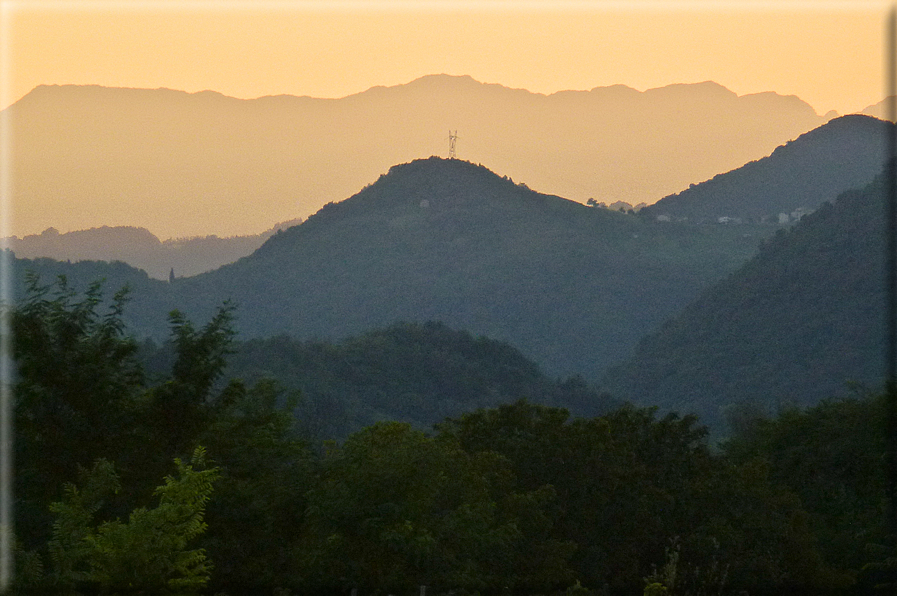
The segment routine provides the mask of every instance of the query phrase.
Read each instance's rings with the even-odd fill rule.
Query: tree
[[[159,446],[165,452],[181,453],[188,449],[190,444],[207,425],[220,404],[213,392],[216,383],[223,375],[227,356],[232,353],[234,306],[226,302],[207,324],[199,330],[179,311],[172,311],[169,316],[172,340],[176,354],[170,377],[163,383],[153,388],[148,396],[147,412],[149,425],[157,441],[165,441]],[[219,397],[227,396],[229,391],[226,387]]]
[[[305,495],[313,483],[313,456],[306,441],[298,437],[294,412],[299,399],[297,392],[285,396],[274,381],[263,380],[248,388],[232,382],[226,395],[219,400],[218,411],[211,422],[200,435],[200,442],[207,446],[213,462],[220,470],[215,499],[209,505],[207,517],[211,529],[203,537],[202,543],[217,563],[212,588],[230,592],[242,589],[249,593],[261,587],[297,587],[293,549],[299,538],[299,532],[307,505]]]
[[[130,519],[127,523],[110,522],[93,533],[92,544],[107,556],[108,582],[119,583],[122,566],[138,564],[128,556],[143,556],[127,542],[143,535],[168,506],[148,511],[138,508],[156,495],[168,499],[156,484],[168,472],[172,458],[188,459],[199,444],[205,444],[222,478],[210,511],[215,530],[203,538],[203,545],[225,563],[223,579],[246,581],[254,570],[266,569],[270,573],[256,575],[256,582],[274,581],[276,569],[282,576],[290,557],[276,549],[276,542],[301,522],[308,474],[308,447],[295,436],[293,413],[295,398],[283,404],[274,385],[263,382],[247,389],[240,381],[221,382],[227,355],[231,352],[233,307],[226,303],[206,325],[197,329],[178,311],[171,314],[173,355],[169,374],[150,387],[137,356],[137,343],[126,335],[121,317],[128,291],[116,293],[105,314],[100,282],[91,285],[81,297],[61,278],[47,287],[29,275],[29,291],[11,314],[16,337],[15,356],[19,372],[15,389],[16,437],[16,507],[18,547],[30,569],[40,569],[54,539],[54,520],[48,505],[81,513],[63,518],[74,524],[87,515],[109,520]],[[81,469],[100,459],[113,466],[115,483],[124,489],[99,491],[103,496],[89,499],[72,492]],[[55,538],[81,546],[53,547],[70,558],[86,547],[73,526]],[[113,477],[101,467],[92,479]],[[74,581],[74,572],[59,572]],[[242,550],[240,544],[252,544],[252,549]]]
[[[431,438],[405,424],[383,422],[351,435],[342,448],[333,447],[324,463],[323,478],[309,494],[308,515],[303,533],[303,568],[318,588],[361,588],[408,591],[423,583],[436,589],[497,590],[505,587],[550,588],[571,580],[566,563],[573,545],[548,539],[543,533],[550,524],[541,512],[554,493],[549,490],[526,493],[513,492],[506,460],[491,454],[467,455],[447,436]]]
[[[138,419],[136,407],[143,389],[144,380],[142,369],[136,357],[137,344],[125,335],[121,315],[127,299],[127,287],[116,293],[105,314],[98,313],[102,300],[100,282],[92,284],[80,299],[63,276],[53,285],[43,287],[36,276],[28,275],[28,293],[11,313],[11,328],[15,338],[13,353],[18,371],[14,393],[16,440],[16,475],[15,479],[17,532],[25,547],[31,549],[45,542],[49,535],[50,524],[45,505],[55,499],[61,483],[75,481],[80,465],[88,465],[97,458],[114,459],[136,448],[132,431]]]
[[[681,593],[695,593],[722,585],[723,570],[738,588],[767,590],[800,584],[815,586],[835,577],[824,573],[803,513],[793,494],[771,484],[761,468],[735,465],[712,455],[705,441],[706,431],[693,416],[667,415],[659,419],[654,408],[625,407],[596,418],[569,420],[566,411],[522,402],[474,412],[438,426],[441,432],[453,437],[470,454],[492,452],[508,458],[516,483],[510,490],[525,491],[547,486],[558,495],[545,511],[553,523],[544,530],[555,540],[573,542],[578,546],[570,562],[579,582],[597,588],[606,585],[613,591],[634,592],[643,587],[642,580],[667,559],[669,546],[675,539]]]
[[[130,513],[127,524],[117,519],[102,522],[95,526],[93,519],[109,493],[119,491],[121,486],[112,464],[105,460],[98,460],[90,472],[84,475],[80,491],[75,484],[66,484],[64,500],[52,503],[50,509],[56,516],[49,548],[54,567],[52,582],[59,587],[96,586],[105,591],[158,593],[162,591],[189,592],[201,589],[209,580],[211,566],[203,549],[189,549],[188,545],[207,529],[203,519],[206,504],[212,491],[212,485],[218,474],[217,468],[203,469],[205,450],[198,446],[189,464],[176,458],[177,476],[168,476],[154,492],[160,502],[154,509],[138,508]]]
[[[885,428],[886,406],[884,395],[868,394],[853,398],[825,401],[807,410],[786,409],[775,419],[759,418],[736,435],[725,445],[726,454],[733,463],[744,465],[757,460],[765,465],[771,482],[797,496],[808,515],[807,522],[816,538],[825,563],[848,574],[856,574],[869,559],[868,546],[888,543],[881,522],[885,517],[885,433],[876,430]]]

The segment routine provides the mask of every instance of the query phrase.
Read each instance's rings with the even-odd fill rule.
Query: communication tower
[[[456,159],[456,142],[458,137],[457,135],[457,131],[454,131],[454,134],[450,129],[449,134],[449,159]]]

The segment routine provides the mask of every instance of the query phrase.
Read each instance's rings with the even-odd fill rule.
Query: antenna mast
[[[457,130],[453,133],[450,129],[449,134],[449,159],[456,159],[456,142],[458,137],[457,134]]]

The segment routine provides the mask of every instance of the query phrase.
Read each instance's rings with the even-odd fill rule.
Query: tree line
[[[15,337],[16,593],[66,593],[351,594],[430,594],[693,594],[863,593],[886,583],[890,551],[884,531],[884,437],[869,430],[883,426],[883,397],[865,396],[782,413],[773,419],[743,414],[736,433],[721,447],[710,445],[697,418],[626,405],[593,417],[571,417],[566,409],[520,400],[449,417],[428,433],[406,423],[381,421],[354,432],[340,442],[310,440],[296,416],[301,395],[286,393],[268,378],[249,384],[222,376],[234,345],[233,306],[226,304],[201,328],[177,311],[169,316],[174,354],[166,376],[148,376],[139,357],[140,347],[121,323],[128,295],[120,291],[106,308],[99,282],[80,295],[61,279],[48,286],[31,276],[28,293],[11,312]]]

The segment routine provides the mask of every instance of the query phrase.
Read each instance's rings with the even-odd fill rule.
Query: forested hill
[[[617,396],[682,412],[696,412],[710,425],[719,425],[733,404],[747,403],[756,408],[775,410],[779,405],[808,405],[845,392],[848,381],[877,385],[882,381],[885,317],[883,261],[885,237],[883,181],[880,177],[863,189],[844,192],[834,204],[827,203],[788,232],[777,234],[748,264],[704,294],[658,332],[641,341],[633,359],[609,373],[604,386]]]
[[[122,317],[128,333],[139,338],[150,337],[162,340],[168,337],[170,327],[167,316],[172,310],[185,308],[173,293],[171,284],[150,277],[146,272],[119,261],[59,261],[48,258],[15,258],[14,253],[10,257],[11,288],[14,301],[19,302],[27,296],[27,278],[36,275],[38,286],[47,287],[55,282],[60,276],[65,278],[68,291],[76,294],[85,292],[92,283],[101,283],[104,304],[110,304],[113,294],[124,288],[128,288],[128,305]]]
[[[181,306],[201,318],[209,316],[216,302],[230,297],[239,304],[238,327],[243,338],[287,334],[300,339],[319,338],[335,340],[400,321],[441,321],[449,326],[510,343],[553,375],[598,378],[608,364],[619,360],[645,334],[685,306],[703,288],[735,269],[755,252],[760,230],[727,230],[723,225],[698,229],[653,222],[538,193],[470,162],[430,158],[397,166],[350,199],[327,206],[300,225],[275,235],[251,256],[208,273],[175,282],[171,288]]]
[[[434,424],[477,408],[494,407],[524,399],[532,403],[566,408],[576,415],[589,416],[602,414],[620,405],[575,377],[564,381],[550,379],[534,364],[509,344],[449,328],[439,323],[399,323],[384,329],[373,330],[337,343],[314,341],[300,342],[284,336],[236,342],[224,378],[239,378],[250,384],[273,378],[284,390],[299,390],[301,397],[297,411],[298,424],[316,438],[341,439],[356,431],[382,420],[407,422],[422,430],[430,429]],[[157,350],[144,347],[143,355],[151,376],[167,374],[175,359],[175,346],[166,344]]]
[[[824,202],[833,200],[841,192],[866,185],[877,175],[885,161],[887,131],[892,125],[868,116],[852,115],[835,119],[779,147],[768,156],[664,198],[639,212],[644,217],[668,216],[674,219],[685,218],[693,222],[715,222],[722,216],[752,221],[770,218],[774,221],[781,212],[789,214],[800,208],[812,210]]]

